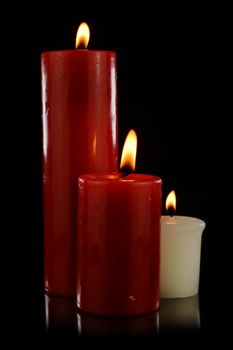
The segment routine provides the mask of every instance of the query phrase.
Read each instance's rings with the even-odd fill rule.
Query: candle
[[[77,305],[80,310],[100,315],[119,316],[126,316],[143,314],[155,311],[159,308],[159,282],[161,195],[161,179],[151,175],[129,173],[135,167],[136,141],[136,134],[132,129],[127,138],[122,155],[121,168],[124,173],[86,174],[80,177],[78,181],[78,199],[77,276]],[[134,155],[132,148],[125,153],[129,143],[134,150]]]
[[[201,244],[202,234],[205,227],[205,222],[197,218],[182,216],[162,216],[161,221],[161,259],[160,282],[160,294],[161,298],[176,298],[192,296],[198,294],[199,284],[200,263],[201,249]],[[168,209],[172,207],[175,209],[176,200],[174,190],[169,195],[166,202],[166,208]]]
[[[75,261],[76,211],[77,213],[75,193],[76,180],[79,175],[90,172],[111,171],[116,171],[118,167],[117,112],[116,65],[116,53],[108,51],[95,51],[82,49],[63,51],[45,52],[41,54],[42,91],[43,152],[44,217],[44,238],[45,290],[51,294],[70,296],[75,296]],[[78,30],[77,45],[87,46],[84,36]]]

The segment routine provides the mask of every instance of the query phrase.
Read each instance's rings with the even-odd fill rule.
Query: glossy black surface
[[[49,334],[61,330],[68,330],[80,336],[131,336],[158,336],[167,332],[178,332],[182,331],[201,332],[201,326],[199,302],[199,295],[191,297],[179,299],[162,299],[159,312],[135,317],[117,317],[113,318],[81,313],[76,309],[75,300],[58,297],[52,297],[45,294],[44,304],[45,302],[45,314],[44,316],[46,332]]]

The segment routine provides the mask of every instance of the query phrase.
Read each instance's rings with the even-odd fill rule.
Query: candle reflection
[[[76,304],[75,299],[69,298],[51,296],[45,295],[45,315],[46,329],[49,331],[63,330],[65,331],[70,330],[74,334],[81,336],[109,336],[113,335],[132,336],[155,336],[161,333],[181,331],[200,331],[200,322],[199,299],[198,295],[186,298],[166,299],[161,299],[159,312],[154,313],[142,316],[128,317],[102,317],[83,313],[77,313]]]
[[[46,328],[48,331],[53,330],[74,330],[76,327],[76,303],[75,299],[62,297],[58,297],[45,295],[45,316]]]
[[[84,336],[113,336],[117,335],[121,336],[133,336],[158,335],[159,327],[159,313],[158,312],[142,316],[132,317],[118,317],[114,318],[106,317],[100,317],[92,315],[77,313],[77,322],[78,334]]]
[[[191,330],[191,331],[200,329],[200,320],[199,303],[199,299],[198,294],[192,297],[171,299],[161,299],[160,306],[160,331],[164,331]]]

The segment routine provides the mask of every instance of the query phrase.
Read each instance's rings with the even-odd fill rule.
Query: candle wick
[[[86,48],[85,43],[84,42],[80,42],[78,46],[77,48],[76,46],[76,50],[80,50],[78,49],[82,50],[85,50]]]
[[[128,165],[124,165],[126,166],[121,167],[120,171],[121,171],[120,177],[125,177],[130,174],[132,173],[132,171],[131,167],[128,166]]]
[[[121,173],[120,174],[120,178],[123,178],[129,175],[130,175],[131,172],[123,172]]]
[[[169,207],[168,210],[168,215],[172,218],[174,215],[174,211],[173,207]]]

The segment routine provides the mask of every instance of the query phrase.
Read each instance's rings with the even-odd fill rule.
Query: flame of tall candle
[[[166,202],[166,210],[168,211],[172,211],[174,213],[176,209],[176,198],[175,191],[171,191],[167,197]]]
[[[83,22],[82,22],[79,27],[77,31],[76,38],[76,46],[75,44],[76,49],[79,48],[87,48],[90,37],[90,31],[88,26],[87,23]]]
[[[131,129],[128,134],[125,141],[123,149],[122,154],[120,165],[120,170],[123,172],[133,172],[135,169],[136,160],[137,144],[137,137],[136,132],[132,129]]]

